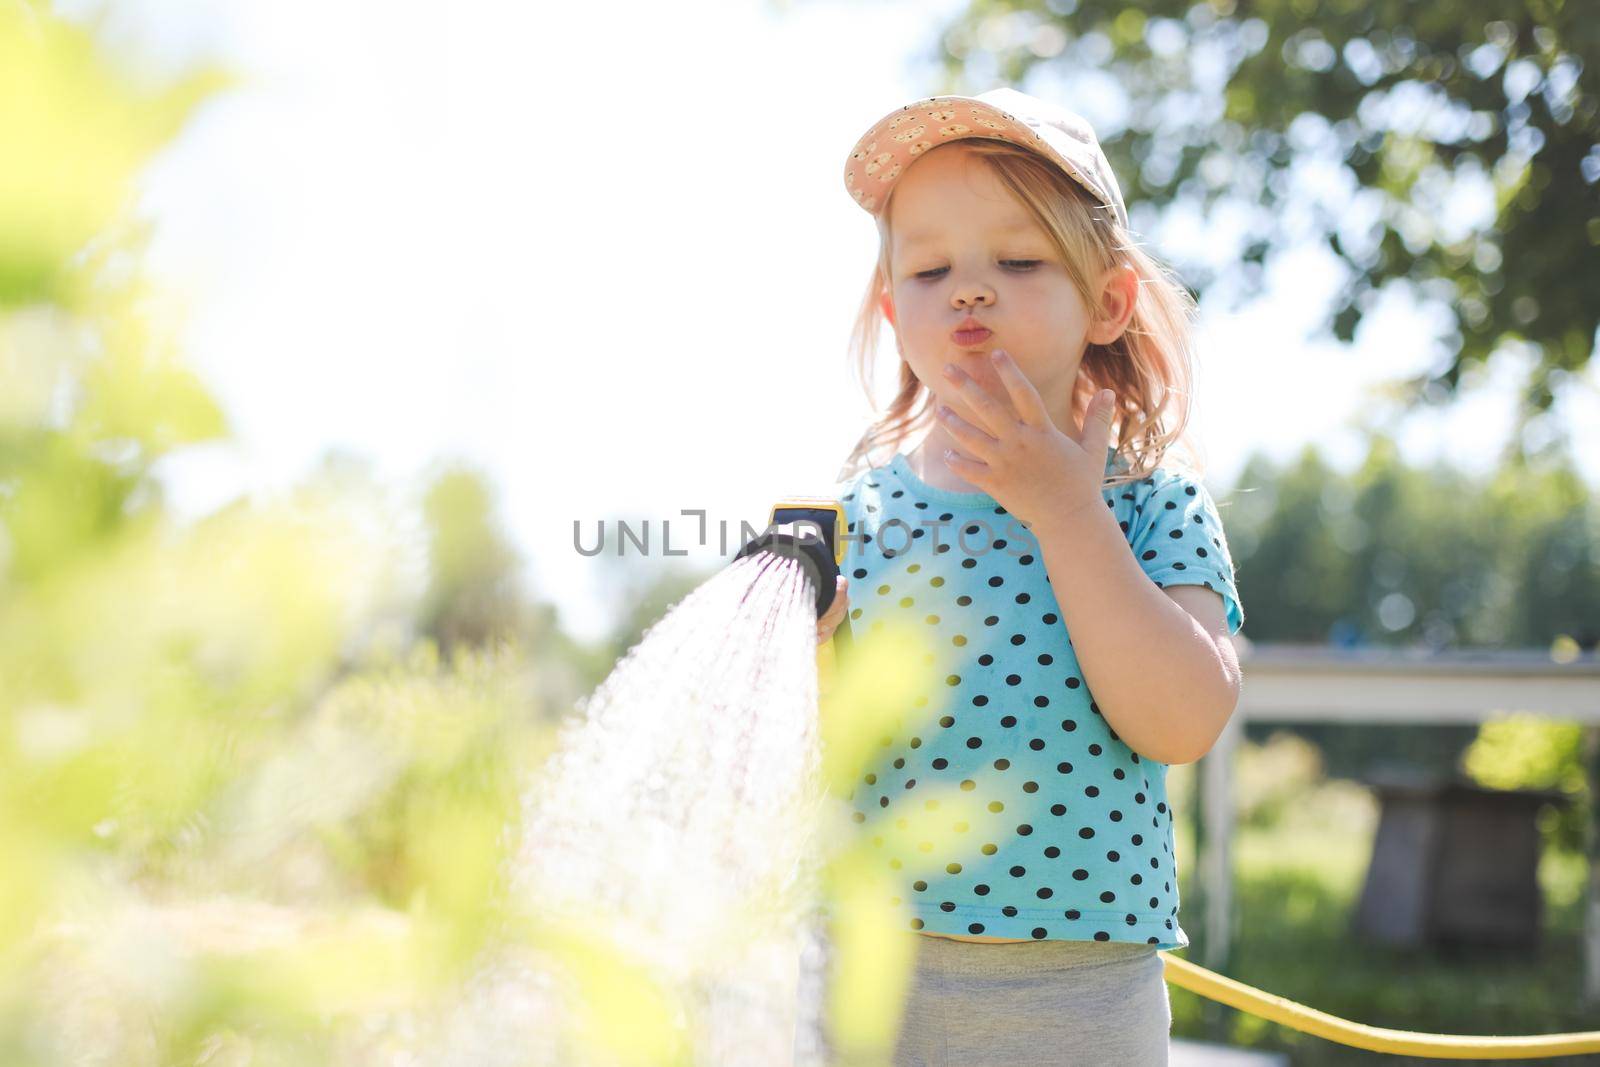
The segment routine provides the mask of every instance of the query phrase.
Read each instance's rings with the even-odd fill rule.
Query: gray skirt
[[[1050,940],[1010,944],[983,944],[912,934],[918,944],[916,962],[901,1021],[900,1034],[891,1062],[894,1067],[1074,1067],[1166,1067],[1171,1017],[1163,960],[1154,946],[1129,943]],[[824,1054],[824,1062],[845,1066]]]

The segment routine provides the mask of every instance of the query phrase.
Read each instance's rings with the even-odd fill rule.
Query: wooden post
[[[1203,962],[1206,967],[1220,972],[1225,970],[1231,953],[1233,897],[1231,879],[1231,840],[1234,828],[1234,800],[1231,786],[1233,756],[1243,736],[1242,715],[1231,716],[1212,749],[1201,761],[1200,772],[1204,797],[1202,808],[1206,846],[1200,858],[1202,878],[1205,885],[1204,899],[1206,936]]]
[[[1205,812],[1208,801],[1208,789],[1204,768],[1213,756],[1209,753],[1194,767],[1189,780],[1189,796],[1192,831],[1192,855],[1180,858],[1182,863],[1190,866],[1193,872],[1191,895],[1184,900],[1183,906],[1191,921],[1187,928],[1193,942],[1193,935],[1199,934],[1200,948],[1191,948],[1191,957],[1199,958],[1204,942],[1209,939],[1210,931],[1205,928],[1206,919],[1205,902],[1209,894],[1206,869],[1203,861],[1208,849]]]
[[[1199,954],[1201,964],[1225,974],[1231,951],[1232,928],[1231,841],[1235,816],[1231,784],[1234,752],[1242,738],[1244,714],[1236,710],[1211,749],[1196,766],[1197,819],[1196,824],[1198,874],[1204,935]],[[1231,1009],[1208,998],[1201,1003],[1203,1032],[1213,1041],[1227,1041]]]
[[[1583,759],[1586,773],[1585,850],[1588,863],[1584,915],[1584,978],[1583,1001],[1586,1006],[1600,1005],[1600,820],[1600,769],[1600,727],[1590,725],[1584,729]]]

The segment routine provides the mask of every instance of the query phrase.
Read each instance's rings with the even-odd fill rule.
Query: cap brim
[[[858,140],[846,163],[844,176],[846,189],[860,206],[875,216],[881,213],[896,182],[913,161],[938,145],[968,138],[997,138],[1036,151],[1061,167],[1072,179],[1120,216],[1124,216],[1093,177],[1086,177],[1078,164],[1058,151],[1040,132],[1008,112],[978,98],[958,95],[928,97],[894,110],[873,124]]]

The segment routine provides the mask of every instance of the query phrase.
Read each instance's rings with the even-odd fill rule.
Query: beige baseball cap
[[[900,107],[874,123],[856,144],[847,161],[844,174],[846,188],[861,207],[877,216],[885,205],[896,181],[918,156],[940,144],[964,138],[993,138],[1011,142],[1034,151],[1060,166],[1075,181],[1113,211],[1124,229],[1128,227],[1127,212],[1115,176],[1090,124],[1079,115],[1063,107],[1010,88],[995,88],[973,97],[954,95],[929,97]]]

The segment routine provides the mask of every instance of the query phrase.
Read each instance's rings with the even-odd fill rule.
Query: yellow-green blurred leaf
[[[175,85],[156,88],[139,83],[124,66],[107,61],[87,30],[28,4],[0,3],[0,161],[0,274],[0,308],[47,300],[72,305],[78,284],[71,276],[69,257],[110,224],[129,199],[131,181],[153,153],[178,131],[193,107],[231,81],[219,69],[192,71]]]

